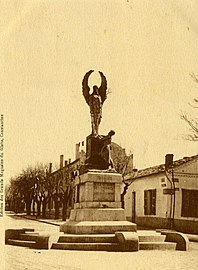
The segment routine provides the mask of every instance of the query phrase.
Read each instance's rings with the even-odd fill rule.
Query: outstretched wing
[[[89,70],[91,71],[88,71],[85,75],[83,79],[82,84],[83,95],[88,105],[89,105],[89,99],[90,93],[89,95],[90,89],[88,85],[88,79],[90,75],[94,70]]]
[[[106,78],[102,72],[100,71],[99,71],[101,78],[101,85],[98,90],[99,92],[100,97],[101,95],[102,104],[103,104],[107,97],[107,82]]]

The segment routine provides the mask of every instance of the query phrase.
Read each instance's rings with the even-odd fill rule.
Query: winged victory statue
[[[90,75],[95,71],[93,70],[89,70],[85,75],[82,82],[83,95],[86,101],[90,108],[91,120],[92,134],[95,138],[99,136],[99,126],[101,121],[102,115],[102,108],[103,104],[107,97],[107,82],[106,78],[102,72],[100,70],[99,72],[101,79],[101,83],[100,87],[99,87],[95,85],[93,87],[93,91],[90,95],[90,88],[88,84],[88,80]]]

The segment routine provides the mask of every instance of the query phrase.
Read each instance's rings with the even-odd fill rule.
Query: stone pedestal
[[[121,192],[122,178],[120,174],[107,171],[100,171],[94,170],[78,176],[75,179],[75,201],[74,208],[71,212],[69,221],[62,225],[59,230],[66,233],[83,234],[114,233],[118,231],[136,231],[136,224],[126,221],[124,210],[121,206],[120,196]]]

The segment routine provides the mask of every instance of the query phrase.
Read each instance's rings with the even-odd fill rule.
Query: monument
[[[107,135],[99,135],[99,127],[102,116],[102,106],[107,97],[107,81],[103,73],[99,72],[101,79],[101,83],[100,87],[94,85],[92,93],[90,95],[90,89],[88,84],[88,80],[93,70],[89,70],[85,75],[82,82],[82,91],[85,99],[90,108],[91,120],[91,134],[87,136],[86,143],[86,160],[84,165],[80,168],[79,173],[74,179],[75,198],[74,209],[71,210],[69,221],[62,225],[59,230],[67,234],[115,234],[115,232],[125,231],[136,232],[136,224],[126,221],[124,209],[121,206],[121,198],[122,178],[121,174],[117,173],[114,168],[111,156],[111,139],[115,132],[111,130]]]

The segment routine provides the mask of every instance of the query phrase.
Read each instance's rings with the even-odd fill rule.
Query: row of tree
[[[52,177],[49,171],[49,167],[47,165],[39,164],[39,165],[22,170],[20,174],[14,178],[10,179],[10,184],[6,188],[6,208],[13,211],[17,213],[26,211],[27,216],[32,214],[41,217],[46,218],[46,208],[48,204],[49,216],[51,215],[52,201],[55,205],[55,218],[59,218],[59,211],[60,205],[63,205],[64,212],[63,214],[63,218],[66,219],[65,209],[69,199],[71,199],[71,193],[68,185],[64,184],[69,181],[69,175],[64,180],[60,176],[56,178]]]

